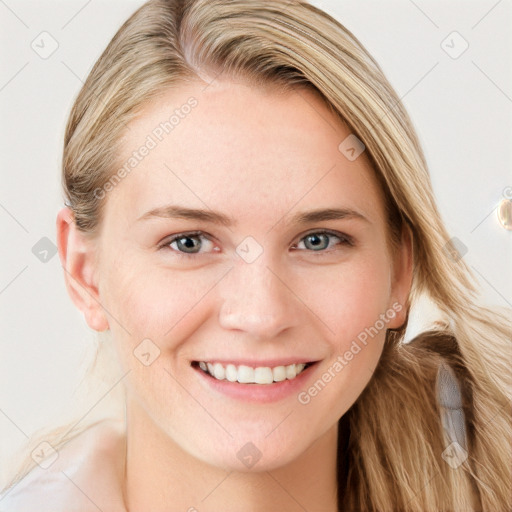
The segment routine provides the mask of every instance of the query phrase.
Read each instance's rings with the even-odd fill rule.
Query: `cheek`
[[[318,287],[315,293],[309,292],[308,302],[321,319],[324,326],[325,338],[330,344],[330,356],[322,364],[316,380],[299,394],[298,401],[309,409],[314,416],[327,423],[336,421],[352,406],[369,382],[381,356],[387,329],[397,311],[389,305],[390,293],[390,277],[389,266],[383,261],[373,261],[351,266],[350,270],[340,271],[337,281],[331,276],[318,277]]]
[[[118,260],[112,267],[103,289],[102,299],[106,308],[110,314],[109,324],[114,335],[130,341],[132,348],[146,338],[153,340],[162,350],[173,348],[183,339],[192,334],[196,327],[198,314],[204,316],[204,309],[209,293],[221,278],[225,269],[220,268],[190,271],[180,271],[154,266],[143,265],[135,259],[124,258],[122,262]],[[179,332],[179,338],[172,335]]]
[[[384,335],[387,323],[383,326],[380,317],[388,311],[391,293],[391,277],[389,263],[386,258],[379,259],[373,258],[359,258],[350,265],[340,266],[335,269],[321,269],[315,276],[315,285],[311,286],[311,280],[301,283],[299,294],[304,297],[304,301],[320,319],[325,327],[326,335],[336,353],[343,353],[348,349],[352,341],[359,337],[364,338],[365,331],[376,325],[378,330]]]
[[[162,417],[170,418],[178,403],[186,402],[186,394],[182,396],[181,389],[172,378],[182,369],[179,363],[187,349],[187,341],[212,313],[209,293],[224,273],[220,270],[186,272],[154,267],[150,269],[140,264],[134,259],[125,258],[122,262],[118,260],[112,268],[104,285],[102,299],[109,314],[109,323],[119,361],[124,373],[131,372],[125,382],[134,397],[138,397],[144,407],[149,406],[149,410],[160,411]]]

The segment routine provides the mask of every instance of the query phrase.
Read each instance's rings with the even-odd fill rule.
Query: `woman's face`
[[[270,469],[291,462],[324,435],[328,435],[367,385],[381,356],[386,330],[403,324],[408,286],[405,251],[391,253],[382,196],[365,153],[351,134],[312,92],[300,91],[284,94],[218,79],[209,86],[196,82],[170,91],[147,105],[125,133],[118,169],[127,164],[119,179],[97,193],[106,201],[101,230],[94,244],[95,258],[94,276],[100,306],[96,314],[111,331],[123,370],[129,396],[150,423],[157,426],[171,441],[196,458],[223,468],[249,470],[258,458],[256,469]],[[204,362],[218,378],[207,374]]]

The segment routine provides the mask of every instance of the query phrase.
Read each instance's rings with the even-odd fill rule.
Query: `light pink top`
[[[72,439],[59,450],[57,459],[46,469],[38,465],[18,483],[0,496],[0,512],[126,512],[123,500],[122,486],[124,479],[126,448],[125,423],[109,420],[105,420],[94,425]]]

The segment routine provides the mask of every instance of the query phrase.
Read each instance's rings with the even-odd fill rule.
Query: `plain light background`
[[[60,189],[60,163],[65,122],[73,101],[93,64],[124,20],[143,2],[131,0],[47,1],[0,0],[0,155],[1,161],[0,206],[1,246],[0,291],[0,481],[6,475],[6,461],[39,427],[51,425],[73,400],[72,393],[81,376],[79,369],[95,337],[67,296],[59,259],[51,250],[55,241],[55,216],[63,201]],[[449,232],[468,248],[464,257],[481,282],[485,301],[500,306],[512,306],[512,233],[499,226],[495,209],[512,183],[511,157],[512,107],[511,46],[512,2],[503,0],[453,1],[413,0],[328,0],[313,3],[327,11],[351,30],[377,59],[410,113],[425,150],[438,203]],[[418,328],[428,311],[417,312],[410,329]]]

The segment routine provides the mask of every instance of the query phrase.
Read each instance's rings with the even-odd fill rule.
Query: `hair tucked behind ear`
[[[352,34],[333,18],[305,2],[294,0],[149,0],[122,26],[91,72],[72,109],[66,131],[63,161],[63,181],[66,198],[73,208],[77,225],[93,236],[101,222],[102,200],[94,194],[116,171],[119,142],[127,124],[150,99],[188,80],[212,80],[218,74],[280,89],[306,87],[314,89],[358,138],[362,140],[388,203],[390,225],[397,236],[405,225],[412,231],[414,250],[414,278],[408,307],[414,307],[420,297],[427,296],[438,306],[444,322],[412,343],[404,343],[404,328],[388,332],[384,353],[370,383],[339,424],[339,510],[393,512],[485,511],[494,512],[510,510],[512,469],[510,408],[512,375],[510,371],[512,326],[509,312],[492,311],[478,304],[474,282],[462,258],[453,258],[446,249],[449,238],[435,204],[425,159],[406,111],[375,61]],[[442,361],[449,363],[461,381],[468,436],[468,456],[458,468],[452,468],[443,458],[446,442],[435,392],[436,374]]]

